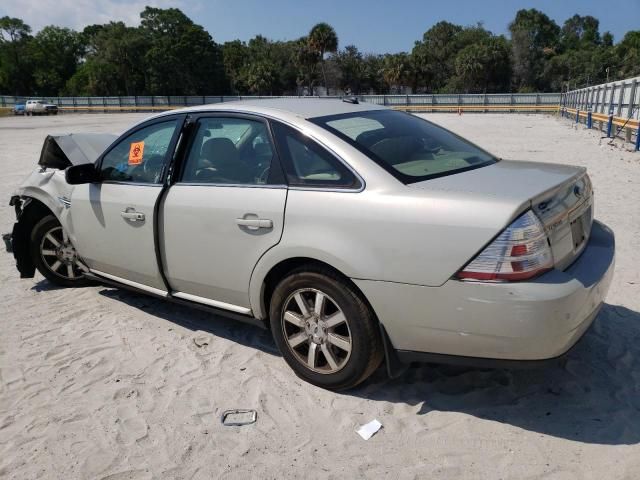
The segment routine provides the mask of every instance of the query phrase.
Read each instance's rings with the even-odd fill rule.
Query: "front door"
[[[109,149],[98,163],[102,182],[75,186],[72,194],[70,211],[72,239],[80,255],[93,272],[153,291],[165,292],[166,288],[158,268],[154,235],[154,213],[166,173],[167,166],[173,152],[183,118],[174,116],[147,123],[126,136]]]
[[[176,296],[244,313],[249,311],[248,287],[252,271],[261,256],[270,248],[279,242],[282,232],[287,191],[267,123],[259,118],[241,115],[200,117],[197,121],[177,182],[171,186],[162,204],[160,219],[166,276]]]

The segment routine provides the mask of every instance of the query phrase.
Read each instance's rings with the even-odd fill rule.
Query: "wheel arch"
[[[377,321],[379,321],[373,307],[359,287],[351,280],[351,278],[340,269],[335,267],[332,263],[309,256],[294,256],[278,260],[269,269],[263,268],[264,273],[259,280],[252,275],[251,285],[256,291],[254,296],[250,296],[251,303],[254,316],[262,320],[267,321],[271,297],[275,288],[279,281],[286,277],[290,272],[303,266],[316,267],[328,269],[335,273],[345,280],[362,298],[373,313]]]

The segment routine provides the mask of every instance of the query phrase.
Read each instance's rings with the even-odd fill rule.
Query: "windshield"
[[[445,129],[413,115],[391,110],[375,110],[369,111],[313,118],[309,120],[330,131],[357,148],[404,183],[411,183],[485,166],[497,161],[492,155]]]

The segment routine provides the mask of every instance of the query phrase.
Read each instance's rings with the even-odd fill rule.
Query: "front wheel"
[[[320,387],[335,390],[351,388],[368,378],[381,363],[383,356],[383,349],[376,317],[362,297],[348,281],[329,269],[319,268],[302,269],[291,273],[276,286],[271,300],[270,319],[272,334],[285,360],[300,378]]]
[[[81,261],[68,236],[55,216],[49,215],[38,222],[34,227],[31,234],[30,243],[32,260],[40,273],[54,284],[65,287],[74,287],[83,286],[88,283],[83,274],[87,269]]]

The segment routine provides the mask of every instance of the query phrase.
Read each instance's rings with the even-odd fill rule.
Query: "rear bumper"
[[[439,287],[426,287],[386,282],[354,280],[370,302],[389,336],[389,340],[401,359],[435,361],[439,358],[447,363],[476,363],[473,359],[532,361],[551,359],[565,354],[584,334],[595,318],[607,294],[614,270],[615,242],[612,231],[599,222],[594,222],[590,240],[582,255],[565,271],[553,270],[529,282],[499,283],[465,282],[451,280]],[[464,357],[458,360],[444,357]]]

